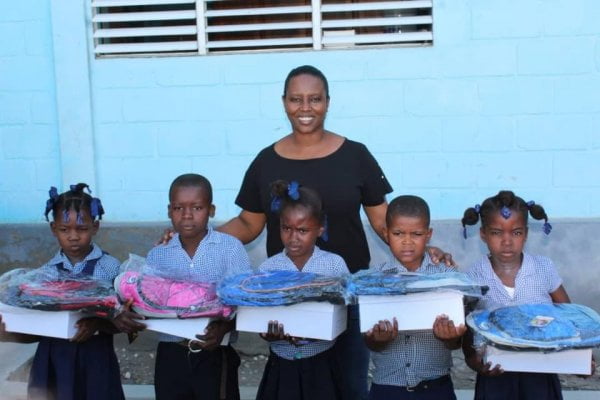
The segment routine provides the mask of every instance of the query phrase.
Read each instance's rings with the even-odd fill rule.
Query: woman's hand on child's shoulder
[[[260,336],[265,340],[269,341],[286,340],[290,341],[292,339],[290,335],[285,333],[284,325],[279,323],[275,320],[271,320],[273,321],[269,321],[266,333],[260,333]]]
[[[131,308],[132,300],[128,300],[124,305],[120,313],[112,320],[112,324],[121,332],[129,334],[134,334],[142,330],[146,329],[146,325],[138,321],[145,319],[145,317],[132,311],[131,312]]]
[[[456,265],[451,254],[444,252],[441,248],[428,246],[427,251],[431,259],[434,264],[443,263],[450,267],[456,266]]]
[[[172,229],[168,228],[163,231],[163,235],[161,237],[155,244],[156,246],[161,245],[169,243],[171,239],[172,239],[176,232]]]

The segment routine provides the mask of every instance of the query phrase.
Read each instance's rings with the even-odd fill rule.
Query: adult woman
[[[291,71],[286,79],[282,98],[285,110],[292,127],[292,133],[264,149],[259,153],[246,172],[236,203],[243,209],[239,215],[218,229],[224,232],[230,233],[246,244],[257,237],[266,224],[267,230],[267,252],[270,257],[283,249],[279,236],[279,220],[270,210],[271,197],[269,190],[270,183],[278,179],[293,180],[317,190],[323,199],[328,219],[328,241],[318,241],[321,248],[337,253],[343,257],[351,272],[368,267],[370,256],[359,212],[361,204],[374,230],[381,236],[385,222],[385,213],[387,206],[384,196],[392,190],[379,166],[365,146],[324,129],[324,123],[329,103],[328,83],[322,72],[311,66],[301,66]]]
[[[341,255],[352,273],[369,266],[370,256],[366,238],[360,216],[361,205],[374,231],[383,239],[387,204],[385,197],[392,189],[377,162],[364,145],[324,129],[324,124],[330,100],[327,78],[313,66],[304,65],[292,70],[286,78],[282,97],[284,108],[292,127],[291,133],[260,152],[247,170],[235,203],[242,208],[242,213],[217,229],[237,237],[244,243],[252,242],[267,226],[267,255],[271,256],[283,250],[279,232],[279,218],[270,209],[271,199],[270,184],[277,180],[295,181],[317,190],[321,196],[327,217],[328,241],[319,239],[317,243],[320,248]],[[367,397],[367,376],[369,353],[360,335],[357,309],[350,306],[348,330],[337,339],[336,350],[346,378],[342,385],[344,399],[362,399]],[[433,258],[438,259],[443,253],[434,250]]]

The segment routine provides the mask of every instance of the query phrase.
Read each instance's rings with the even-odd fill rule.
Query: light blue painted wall
[[[46,187],[78,173],[64,161],[57,160],[58,148],[71,157],[76,151],[59,144],[67,114],[60,112],[60,131],[57,127],[57,110],[83,109],[77,99],[81,92],[74,83],[58,93],[59,105],[54,101],[53,66],[59,83],[73,66],[68,50],[72,50],[81,64],[81,53],[86,51],[88,80],[81,80],[82,90],[89,84],[92,136],[91,175],[111,221],[152,221],[165,219],[167,186],[176,175],[191,171],[205,174],[214,184],[218,219],[229,218],[239,212],[233,202],[246,168],[256,152],[290,131],[280,101],[283,79],[290,68],[310,62],[323,70],[329,78],[332,96],[327,128],[367,144],[380,163],[398,194],[411,192],[428,199],[435,219],[459,217],[464,209],[503,188],[512,188],[524,197],[544,204],[552,217],[599,217],[600,209],[600,81],[600,2],[589,0],[434,0],[434,47],[361,50],[217,55],[201,57],[121,58],[94,59],[90,48],[64,41],[65,29],[76,29],[80,37],[82,28],[56,27],[52,36],[48,0],[41,9],[16,3],[2,6],[0,29],[14,39],[0,43],[0,120],[1,143],[0,222],[38,222]],[[52,2],[52,15],[85,19],[85,1]],[[36,55],[28,55],[27,38],[35,43]],[[40,135],[48,146],[38,146]]]
[[[0,222],[41,220],[45,196],[50,185],[60,181],[61,177],[56,110],[52,32],[49,1],[20,0],[18,1],[0,1]]]

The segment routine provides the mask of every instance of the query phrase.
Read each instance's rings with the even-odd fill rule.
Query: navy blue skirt
[[[336,360],[334,349],[330,349],[324,352],[308,358],[295,360],[289,360],[282,358],[271,352],[257,393],[256,400],[334,400],[341,399],[341,382],[340,369]]]
[[[503,400],[507,399],[516,400],[563,400],[560,382],[556,374],[535,373],[513,372],[505,372],[497,377],[490,377],[477,374],[475,390],[475,400]]]
[[[157,349],[154,384],[156,400],[240,400],[238,377],[238,370],[240,363],[240,358],[236,351],[230,346],[220,346],[212,351],[203,351],[196,353],[189,352],[187,347],[171,342],[160,342]]]
[[[112,335],[100,334],[94,336],[84,343],[76,343],[61,339],[44,337],[40,341],[35,354],[30,374],[28,389],[28,399],[61,400],[116,400],[125,399],[121,383],[119,365],[114,350]]]

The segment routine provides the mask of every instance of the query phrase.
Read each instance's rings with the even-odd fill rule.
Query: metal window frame
[[[367,46],[420,45],[433,43],[433,0],[396,0],[333,4],[320,0],[311,0],[311,5],[284,5],[280,6],[211,10],[208,4],[224,0],[91,0],[91,15],[94,45],[93,51],[96,56],[146,56],[190,54],[207,55],[215,52],[252,51],[318,50],[363,47]],[[304,21],[248,23],[244,24],[213,25],[209,22],[211,18],[259,15],[303,15],[308,18]],[[262,39],[222,40],[210,40],[210,34],[219,33],[273,31],[292,32],[288,37]],[[336,19],[328,18],[332,13],[406,10],[429,9],[428,15],[392,15],[388,17],[340,18]],[[110,12],[110,8],[136,6],[182,6],[190,8],[185,10],[142,11],[138,12]],[[389,27],[390,32],[361,34],[356,33],[356,28],[378,27]],[[108,24],[146,23],[160,25],[163,20],[165,26],[105,27]],[[430,26],[422,31],[402,32],[402,27],[412,26]],[[311,36],[300,36],[293,34],[297,29],[310,30]],[[171,36],[175,37],[188,36],[189,40],[167,40]],[[127,42],[127,38],[137,38],[144,41]],[[168,25],[174,21],[180,21],[173,25]]]

